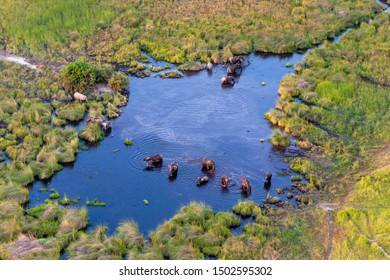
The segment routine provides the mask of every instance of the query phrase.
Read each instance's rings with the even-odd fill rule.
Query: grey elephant
[[[225,77],[222,77],[221,81],[221,85],[224,86],[230,85],[231,86],[235,84],[235,80],[233,76],[229,76]]]
[[[144,169],[149,170],[153,170],[155,168],[161,168],[163,161],[163,156],[160,154],[156,154],[158,155],[151,156],[144,158],[144,161],[148,162],[148,166]]]
[[[176,178],[178,173],[178,164],[176,162],[172,162],[172,163],[168,165],[169,178],[172,179]]]

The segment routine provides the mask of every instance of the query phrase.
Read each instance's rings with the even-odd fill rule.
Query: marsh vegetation
[[[0,150],[7,159],[0,162],[0,259],[59,259],[62,252],[66,251],[70,259],[200,259],[208,258],[231,259],[322,259],[326,254],[335,259],[389,259],[389,176],[388,161],[380,162],[383,166],[373,173],[363,174],[355,187],[352,176],[374,168],[371,161],[375,152],[382,148],[387,152],[390,138],[389,121],[390,61],[388,57],[390,21],[389,14],[375,15],[382,9],[372,0],[344,1],[235,1],[234,5],[227,5],[225,0],[196,2],[180,5],[179,1],[99,1],[95,0],[81,1],[12,1],[0,0],[0,47],[7,52],[26,56],[40,64],[38,70],[0,60]],[[48,180],[66,164],[75,161],[81,143],[95,143],[103,140],[105,136],[99,123],[83,124],[86,118],[110,119],[119,117],[128,99],[129,79],[123,72],[115,72],[112,63],[125,66],[128,72],[139,77],[146,77],[171,67],[144,66],[148,61],[145,51],[155,59],[175,63],[185,63],[177,69],[184,71],[201,71],[205,62],[224,63],[234,54],[247,54],[253,52],[291,53],[314,46],[359,23],[359,28],[350,32],[337,44],[324,43],[322,48],[311,51],[302,62],[295,65],[295,72],[281,80],[276,108],[263,116],[278,127],[269,141],[275,146],[285,148],[293,144],[301,147],[305,157],[288,158],[290,169],[303,175],[290,177],[295,189],[296,208],[281,199],[284,189],[276,196],[269,196],[262,206],[250,200],[241,201],[229,211],[217,213],[202,203],[194,202],[180,208],[174,216],[158,226],[149,236],[142,236],[135,221],[124,221],[112,236],[107,236],[107,226],[97,226],[93,232],[86,231],[89,224],[87,210],[78,206],[79,199],[68,198],[66,194],[42,188],[48,199],[37,206],[28,207],[30,184],[36,180]],[[324,197],[340,203],[340,207],[330,213],[335,222],[334,249],[329,252],[329,228],[327,224],[327,212],[313,202]],[[183,78],[182,74],[176,70],[159,73],[160,78]],[[106,206],[104,202],[95,199],[87,202],[86,206]],[[87,98],[83,102],[74,99],[74,91],[80,91]],[[71,127],[81,122],[83,126],[78,133]],[[126,137],[123,144],[130,147],[134,142]],[[232,233],[246,220],[239,234]],[[287,198],[293,198],[292,192],[287,192]]]

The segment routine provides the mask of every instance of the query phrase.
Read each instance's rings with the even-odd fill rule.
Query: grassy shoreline
[[[335,233],[333,241],[333,249],[329,256],[333,259],[389,259],[390,236],[385,225],[389,223],[389,196],[386,195],[389,175],[388,147],[390,136],[387,128],[390,124],[390,116],[388,110],[390,106],[390,76],[387,50],[389,46],[387,31],[390,27],[390,14],[383,13],[370,24],[362,24],[359,29],[351,31],[337,44],[314,50],[305,57],[304,65],[297,65],[295,73],[284,78],[279,89],[279,98],[277,102],[277,110],[272,110],[264,115],[268,120],[295,138],[295,144],[305,149],[305,158],[292,158],[290,168],[304,175],[310,182],[312,196],[317,197],[322,203],[334,205],[335,209],[329,210],[334,221]],[[299,98],[302,103],[296,103],[294,98]]]

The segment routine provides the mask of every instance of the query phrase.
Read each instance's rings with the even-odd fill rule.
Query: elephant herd
[[[240,75],[242,71],[242,70],[245,66],[249,65],[249,61],[243,56],[242,55],[238,56],[233,56],[229,58],[229,65],[227,68],[227,76],[222,77],[221,82],[221,86],[232,86],[234,85],[236,81],[236,77]]]
[[[202,172],[206,174],[197,178],[196,181],[196,185],[199,186],[207,184],[209,180],[209,176],[215,174],[216,167],[215,162],[206,158],[202,160]],[[145,170],[152,170],[161,168],[163,163],[163,157],[160,153],[155,155],[146,157],[147,158],[142,159],[147,162],[147,167],[146,165]],[[169,179],[174,180],[178,175],[179,166],[177,162],[173,162],[168,165],[168,175]],[[241,178],[241,191],[248,195],[251,193],[252,187],[248,179],[245,176]],[[221,188],[226,189],[235,185],[232,179],[222,175],[221,180]],[[271,186],[272,173],[266,171],[265,177],[264,188],[268,191]]]

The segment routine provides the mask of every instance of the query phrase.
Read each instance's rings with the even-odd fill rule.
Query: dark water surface
[[[84,206],[87,200],[98,199],[106,203],[106,207],[88,207],[92,230],[97,225],[107,225],[111,234],[121,221],[129,219],[135,220],[144,234],[154,229],[165,220],[170,218],[182,206],[192,201],[204,202],[216,211],[229,211],[239,200],[250,199],[261,204],[267,195],[263,187],[264,175],[269,170],[273,175],[271,194],[276,195],[275,188],[289,186],[291,173],[287,164],[282,162],[283,157],[296,154],[299,150],[292,147],[285,151],[274,150],[268,140],[271,136],[273,129],[262,115],[275,106],[280,79],[294,69],[285,67],[286,63],[293,64],[303,59],[303,54],[295,54],[287,57],[253,54],[249,56],[250,64],[243,72],[238,82],[231,88],[221,88],[220,79],[226,72],[226,64],[214,68],[211,75],[205,71],[177,80],[154,78],[139,79],[131,77],[130,93],[128,105],[122,108],[123,113],[119,118],[112,121],[113,127],[112,133],[96,146],[86,151],[80,151],[74,164],[65,168],[46,183],[39,181],[35,183],[30,193],[30,208],[42,202],[49,197],[49,192],[39,193],[41,187],[53,188],[62,195],[66,194],[69,198],[80,198],[79,206]],[[202,187],[197,187],[195,183],[196,178],[201,175],[201,159],[205,157],[215,160],[217,168],[215,175],[210,178],[210,182]],[[162,170],[144,171],[145,163],[142,158],[160,152],[164,157],[164,164]],[[242,176],[246,176],[254,187],[252,193],[248,199],[241,194],[239,181]],[[173,182],[168,179],[167,164],[176,160],[179,165],[179,175]],[[225,191],[220,188],[220,181],[222,174],[232,178],[238,185]],[[126,137],[134,140],[134,146],[127,147],[122,143]],[[150,205],[144,205],[143,199],[147,199]],[[266,81],[266,86],[261,86],[262,81]],[[263,144],[258,139],[266,139]]]

